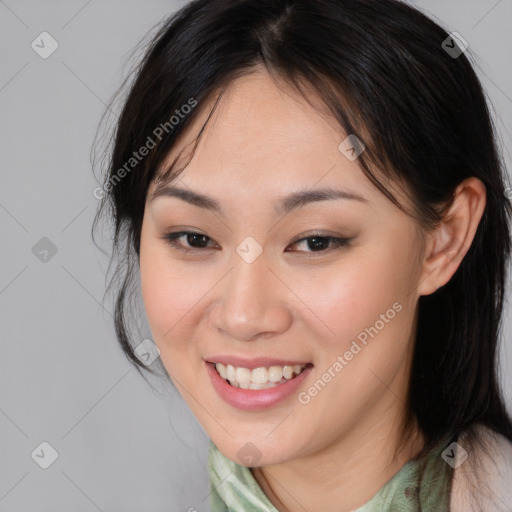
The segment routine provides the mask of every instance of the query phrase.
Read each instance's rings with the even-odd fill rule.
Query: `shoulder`
[[[512,510],[512,443],[506,438],[483,426],[476,426],[473,432],[460,436],[458,442],[464,455],[459,461],[465,460],[454,468],[450,506],[451,512],[508,512]]]

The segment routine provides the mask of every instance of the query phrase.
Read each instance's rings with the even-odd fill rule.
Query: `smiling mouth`
[[[310,363],[299,365],[293,365],[262,367],[251,369],[240,367],[236,367],[229,364],[215,363],[214,366],[219,375],[232,386],[244,389],[260,390],[275,387],[294,379],[298,375],[307,367],[314,366]]]

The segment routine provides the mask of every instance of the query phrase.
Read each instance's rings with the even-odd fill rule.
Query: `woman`
[[[129,328],[127,307],[138,270],[146,316],[164,368],[210,439],[211,511],[427,511],[512,510],[512,498],[505,493],[512,479],[512,427],[497,380],[497,346],[511,243],[509,225],[511,207],[505,193],[504,176],[484,95],[467,56],[467,46],[460,35],[450,34],[412,7],[394,0],[195,0],[167,20],[152,41],[136,73],[117,124],[100,213],[109,207],[114,226],[114,247],[119,257],[116,326],[118,340],[133,363],[150,371]]]

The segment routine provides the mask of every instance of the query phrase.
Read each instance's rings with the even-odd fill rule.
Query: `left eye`
[[[350,242],[350,239],[336,237],[318,234],[319,235],[312,235],[303,238],[290,245],[294,245],[302,243],[306,243],[306,246],[312,251],[304,251],[307,252],[326,252],[335,249],[348,246]],[[290,252],[296,252],[295,250]]]
[[[213,240],[209,237],[200,233],[189,231],[182,231],[167,234],[163,237],[172,247],[185,252],[190,252],[198,250],[212,248],[208,243]],[[301,251],[286,251],[289,252],[324,252],[348,246],[351,239],[341,238],[319,234],[314,234],[291,243],[289,247],[303,243],[311,250]],[[180,238],[184,238],[188,246],[178,241]]]

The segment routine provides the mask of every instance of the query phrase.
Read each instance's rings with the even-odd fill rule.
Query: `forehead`
[[[282,81],[276,82],[263,68],[236,79],[226,88],[206,126],[192,158],[178,178],[194,189],[207,189],[214,197],[247,200],[256,197],[265,201],[277,199],[295,190],[321,186],[356,191],[371,202],[381,194],[368,179],[362,171],[357,160],[350,161],[338,147],[347,136],[334,118],[321,112],[307,101],[300,93]],[[180,136],[161,167],[166,169],[179,154],[179,162],[188,162],[196,138],[211,112],[215,97],[198,108],[195,119]],[[150,188],[150,195],[160,184],[153,182]]]

